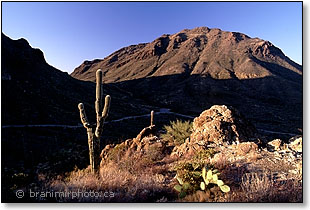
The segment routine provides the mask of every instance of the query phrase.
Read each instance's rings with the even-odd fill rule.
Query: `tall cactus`
[[[99,170],[100,158],[100,141],[103,129],[104,122],[108,115],[110,104],[111,98],[108,94],[105,98],[105,102],[103,110],[102,109],[102,92],[103,94],[102,85],[102,72],[99,68],[96,73],[96,99],[95,103],[96,117],[97,121],[96,124],[91,125],[88,120],[86,114],[83,103],[79,103],[78,108],[79,108],[81,121],[84,127],[86,128],[88,136],[89,153],[91,169],[92,173],[94,173]]]

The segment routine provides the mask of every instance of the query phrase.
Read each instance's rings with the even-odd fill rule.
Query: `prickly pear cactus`
[[[205,166],[202,170],[202,174],[203,182],[201,182],[200,186],[201,190],[203,190],[204,191],[210,183],[213,184],[217,185],[221,190],[222,192],[226,193],[230,191],[230,187],[228,185],[224,185],[224,182],[222,180],[218,179],[218,175],[219,175],[218,171],[216,169],[214,170],[209,169],[211,170],[206,171],[206,170]]]

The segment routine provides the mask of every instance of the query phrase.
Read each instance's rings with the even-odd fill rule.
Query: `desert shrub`
[[[245,192],[246,198],[250,201],[258,201],[262,199],[267,195],[270,194],[272,187],[273,189],[273,183],[272,178],[270,175],[269,177],[267,173],[246,173],[242,178],[242,182],[241,187],[244,192]]]
[[[156,161],[161,160],[164,156],[162,149],[162,148],[155,144],[154,145],[150,145],[148,149],[145,152],[144,156],[148,159],[153,160],[151,161]]]
[[[169,141],[173,142],[175,145],[179,145],[184,143],[186,139],[190,137],[192,130],[192,123],[189,121],[185,121],[178,120],[174,121],[170,121],[170,125],[165,125],[164,127],[165,133],[161,135],[161,138],[166,139]]]
[[[213,156],[217,153],[215,149],[211,148],[207,149],[201,150],[196,153],[193,158],[193,161],[205,161],[209,159],[209,158],[213,158]]]
[[[241,187],[245,195],[245,201],[248,202],[302,202],[302,190],[300,182],[298,182],[298,179],[278,180],[269,173],[264,171],[260,172],[255,173],[255,172],[245,174],[242,178],[242,182]]]
[[[268,172],[264,171],[257,171],[244,174],[241,181],[240,187],[230,194],[226,194],[224,199],[219,201],[224,202],[303,202],[302,183],[298,176],[291,179],[283,180],[277,180],[277,178]]]
[[[111,160],[115,162],[119,162],[122,156],[123,156],[127,149],[127,148],[128,147],[123,144],[119,144],[117,145],[109,151],[107,155],[109,160]]]
[[[201,150],[196,153],[190,160],[186,160],[181,162],[174,167],[174,169],[180,177],[186,181],[192,180],[193,182],[195,175],[194,175],[198,170],[199,174],[206,165],[209,168],[214,168],[214,166],[209,163],[209,158],[212,158],[216,152],[214,149],[210,148],[209,149]]]

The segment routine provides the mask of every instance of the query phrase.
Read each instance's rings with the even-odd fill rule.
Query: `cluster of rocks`
[[[302,174],[302,136],[297,136],[292,138],[288,142],[290,143],[285,143],[280,139],[276,139],[272,141],[268,142],[267,149],[271,152],[273,152],[275,156],[279,159],[286,160],[295,166],[295,170],[291,170],[290,172],[297,174]]]
[[[268,142],[267,146],[268,150],[272,151],[283,152],[293,152],[297,155],[299,154],[297,153],[302,153],[302,137],[300,136],[296,136],[298,137],[294,137],[289,140],[289,143],[285,143],[280,139],[275,139],[269,142]]]
[[[174,147],[173,151],[171,155],[180,157],[185,156],[191,156],[201,149],[214,148],[218,153],[209,161],[218,168],[230,165],[232,169],[234,165],[238,168],[240,165],[245,166],[246,170],[250,170],[250,168],[257,170],[257,168],[269,170],[289,174],[287,173],[302,174],[302,137],[300,136],[292,138],[286,143],[280,139],[276,139],[269,142],[263,139],[258,138],[258,135],[254,126],[241,115],[238,111],[231,107],[215,105],[200,114],[200,116],[195,118],[193,124],[193,131],[190,137],[182,145]],[[283,170],[288,170],[284,172]]]

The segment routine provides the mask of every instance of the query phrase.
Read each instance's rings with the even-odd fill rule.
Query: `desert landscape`
[[[70,74],[57,69],[46,62],[42,51],[31,47],[26,39],[14,40],[1,33],[1,52],[2,135],[1,139],[2,153],[2,202],[303,202],[302,161],[302,138],[303,102],[302,83],[303,75],[302,66],[294,62],[270,42],[259,38],[251,38],[245,34],[206,27],[198,27],[191,29],[185,29],[174,34],[165,34],[150,42],[127,46],[102,59],[86,60]]]

